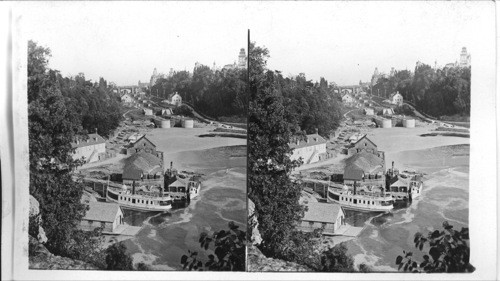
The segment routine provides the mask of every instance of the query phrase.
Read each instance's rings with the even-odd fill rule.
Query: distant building
[[[153,110],[150,108],[145,108],[143,109],[144,115],[148,116],[152,116],[153,114]]]
[[[293,150],[292,154],[290,158],[293,160],[297,160],[302,157],[304,164],[314,163],[325,159],[326,157],[326,140],[322,137],[316,133],[317,134],[311,134],[306,136],[306,141],[297,139],[288,144]]]
[[[129,93],[124,93],[120,98],[122,103],[129,104],[130,104],[134,102],[134,100],[131,94]]]
[[[374,108],[367,107],[363,110],[365,110],[365,114],[368,116],[371,116],[375,114]]]
[[[345,221],[345,213],[342,207],[338,204],[322,203],[314,202],[310,202],[306,205],[307,209],[304,214],[303,218],[299,222],[298,229],[305,232],[311,232],[317,229],[323,228],[323,235],[331,235],[336,234],[338,230],[341,226],[346,224]]]
[[[390,96],[390,99],[391,103],[399,106],[403,105],[403,96],[398,92],[395,93]]]
[[[135,142],[130,144],[127,148],[127,154],[132,154],[141,152],[145,152],[153,155],[160,158],[161,159],[163,159],[163,152],[159,151],[157,151],[156,146],[153,142],[148,139],[144,134],[142,137],[138,138]]]
[[[463,47],[460,56],[460,67],[469,67],[471,64],[471,56],[467,51],[466,47]]]
[[[357,140],[356,140],[351,143],[351,147],[349,149],[349,153],[347,154],[351,155],[362,152],[367,152],[378,156],[379,157],[383,158],[383,154],[380,153],[378,149],[376,144],[368,138],[366,134],[362,136],[357,138]]]
[[[71,143],[71,147],[75,149],[72,156],[74,160],[83,159],[87,163],[95,162],[104,159],[106,156],[106,142],[100,135],[96,134],[88,134],[88,139],[77,138]]]
[[[166,76],[163,74],[159,74],[156,68],[154,68],[154,70],[150,80],[150,87],[153,87],[156,83],[158,79],[163,78]]]
[[[228,64],[224,65],[223,69],[227,70],[234,69],[241,69],[246,68],[247,64],[247,59],[244,48],[241,48],[238,57],[238,63],[236,63],[236,61],[232,64]],[[214,66],[215,68],[215,64],[214,62]]]
[[[116,230],[119,226],[124,224],[123,218],[124,216],[122,211],[119,205],[115,203],[95,202],[88,202],[88,208],[85,215],[82,219],[80,223],[80,229],[87,231],[92,231],[96,228],[101,227],[103,232],[103,233],[112,234],[116,232]]]
[[[382,111],[382,115],[392,115],[394,114],[394,110],[391,108],[383,108]]]
[[[238,67],[241,68],[246,68],[247,64],[247,60],[244,48],[241,48],[240,51],[238,59]]]
[[[178,106],[182,105],[182,97],[176,92],[171,98],[170,104],[171,103],[173,105]]]
[[[140,79],[138,82],[138,87],[141,88],[150,88],[150,83],[147,82],[141,83]]]
[[[343,94],[342,98],[342,102],[348,105],[351,105],[356,102],[355,98],[350,93],[346,93],[344,94]]]
[[[383,75],[379,72],[377,67],[376,67],[372,76],[371,82],[371,86],[372,86],[376,85],[378,81],[382,76]]]

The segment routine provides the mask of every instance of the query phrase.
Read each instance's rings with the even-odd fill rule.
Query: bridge
[[[363,86],[359,85],[348,85],[344,86],[339,86],[337,87],[340,94],[344,94],[348,93],[351,94],[355,94],[361,92],[363,88]]]
[[[123,94],[127,93],[132,94],[139,93],[143,87],[140,87],[136,85],[131,85],[133,86],[116,86],[115,89],[117,89],[119,94]]]

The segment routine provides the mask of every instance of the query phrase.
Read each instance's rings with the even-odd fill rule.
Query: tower
[[[246,56],[245,49],[243,48],[241,48],[240,51],[238,58],[238,67],[241,68],[246,68]]]
[[[463,47],[460,56],[460,67],[469,67],[470,65],[470,54],[467,53],[467,51],[466,47]]]
[[[155,85],[157,78],[157,70],[155,67],[154,70],[150,80],[150,87],[153,87]]]

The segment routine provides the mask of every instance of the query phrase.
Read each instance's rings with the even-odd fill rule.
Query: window
[[[327,224],[328,223],[322,223],[322,228],[325,228]]]
[[[309,225],[312,227],[314,224],[314,222],[310,221],[309,220]]]
[[[101,227],[104,229],[106,225],[105,222],[101,222]]]
[[[93,224],[93,221],[92,220],[88,220],[88,224],[91,225]]]

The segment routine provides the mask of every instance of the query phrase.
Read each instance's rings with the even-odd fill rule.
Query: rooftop
[[[177,179],[177,180],[169,185],[169,187],[186,187],[186,183],[179,179]]]
[[[106,143],[106,142],[103,137],[100,136],[100,135],[93,133],[95,134],[88,134],[88,139],[84,140],[82,137],[77,137],[77,139],[71,143],[71,146],[74,148],[82,147],[99,144]]]
[[[141,152],[136,153],[129,157],[125,159],[124,173],[128,171],[138,170],[144,173],[153,174],[159,172],[163,172],[161,167],[162,161],[157,157],[149,153],[141,151]]]
[[[344,180],[352,180],[361,181],[363,177],[364,173],[363,170],[360,169],[352,165],[350,166],[348,166],[345,168],[343,176]]]
[[[302,140],[296,141],[289,143],[290,148],[294,149],[312,146],[320,144],[326,143],[326,140],[318,134],[309,134],[311,135],[306,135],[306,141]]]
[[[117,203],[94,202],[89,202],[88,209],[84,218],[82,219],[87,220],[107,222],[114,222],[116,215],[120,211],[120,207]]]
[[[383,159],[374,154],[363,151],[358,153],[357,153],[350,157],[345,160],[346,166],[346,171],[348,167],[352,169],[358,169],[369,173],[378,172],[383,169]]]
[[[307,209],[302,220],[306,221],[310,221],[330,223],[335,223],[339,214],[341,211],[341,206],[337,204],[312,202],[310,202],[306,205]]]

